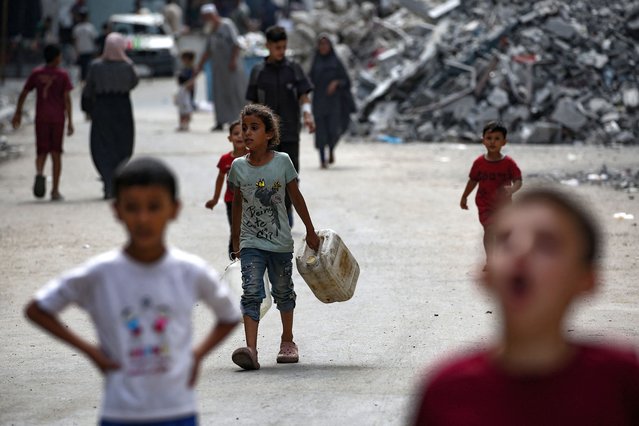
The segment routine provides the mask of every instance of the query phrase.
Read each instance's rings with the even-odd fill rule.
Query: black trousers
[[[300,170],[299,163],[299,140],[297,141],[282,141],[276,149],[280,152],[288,154],[292,162],[294,167],[298,174]],[[291,201],[287,191],[286,193],[285,202],[286,210],[291,213]]]

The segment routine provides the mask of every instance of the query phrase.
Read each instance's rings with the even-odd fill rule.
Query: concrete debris
[[[580,111],[575,101],[569,98],[561,98],[558,102],[552,115],[551,119],[575,132],[577,132],[584,127],[588,120]]]
[[[603,165],[600,169],[581,171],[570,173],[556,172],[551,174],[547,174],[542,176],[533,174],[527,176],[527,178],[546,179],[569,186],[578,186],[584,184],[610,187],[633,195],[629,195],[632,199],[639,190],[639,169],[632,169],[616,170],[610,169]]]
[[[408,140],[451,141],[476,140],[486,120],[503,120],[509,128],[509,139],[514,142],[537,143],[581,142],[611,144],[634,144],[639,140],[639,74],[635,73],[639,62],[639,3],[620,0],[578,0],[567,2],[556,0],[496,2],[483,0],[396,0],[394,8],[385,7],[381,17],[373,3],[360,0],[351,2],[344,10],[342,1],[315,1],[316,10],[294,12],[291,17],[295,25],[290,44],[302,62],[310,60],[317,33],[330,32],[341,42],[335,48],[351,73],[358,111],[351,133],[376,139],[380,133]]]

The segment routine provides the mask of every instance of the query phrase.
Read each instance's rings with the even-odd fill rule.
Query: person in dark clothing
[[[110,25],[108,22],[104,22],[106,23],[103,23],[101,28],[101,32],[95,40],[97,52],[97,56],[101,56],[103,54],[105,42],[106,38],[111,31]]]
[[[135,71],[131,60],[125,54],[125,39],[121,34],[113,32],[106,37],[104,52],[101,57],[91,63],[82,95],[82,108],[92,119],[90,138],[91,153],[93,161],[104,183],[104,198],[109,199],[114,197],[113,184],[113,177],[117,168],[132,156],[134,143],[134,122],[129,93],[138,83],[138,77]]]
[[[299,145],[301,128],[300,123],[300,105],[303,112],[303,120],[305,125],[312,134],[315,130],[315,123],[313,119],[309,94],[313,89],[312,84],[298,63],[286,58],[285,53],[287,46],[287,34],[283,27],[273,26],[266,31],[267,47],[270,55],[263,62],[256,65],[251,72],[246,98],[249,101],[262,104],[271,108],[281,119],[281,140],[278,150],[288,154],[297,172],[299,173]],[[292,222],[291,202],[287,194],[286,201],[286,206],[289,217],[289,222]]]
[[[319,151],[321,168],[327,168],[327,164],[331,164],[335,162],[334,149],[341,135],[347,130],[350,120],[350,113],[355,111],[355,106],[350,89],[351,85],[350,79],[343,64],[334,51],[332,42],[328,34],[323,34],[319,36],[318,45],[309,76],[315,88],[313,95],[313,112],[316,125],[315,142],[316,147]],[[329,152],[327,162],[326,153],[327,147]]]

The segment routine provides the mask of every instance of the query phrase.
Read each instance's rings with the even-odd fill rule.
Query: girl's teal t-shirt
[[[262,166],[254,166],[249,163],[246,156],[235,159],[229,172],[228,182],[234,188],[240,187],[242,196],[242,219],[240,237],[240,249],[253,248],[275,252],[293,252],[294,246],[285,205],[286,184],[297,178],[297,173],[288,155],[274,150],[274,157],[270,162]]]

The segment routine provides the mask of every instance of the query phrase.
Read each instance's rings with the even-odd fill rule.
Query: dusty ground
[[[474,273],[481,259],[481,230],[473,207],[470,212],[459,210],[458,203],[472,160],[482,151],[480,145],[341,143],[337,152],[337,166],[327,171],[319,170],[311,137],[303,136],[301,188],[317,227],[337,230],[361,264],[361,274],[354,299],[344,303],[325,305],[318,301],[296,273],[298,300],[296,338],[302,354],[299,365],[279,366],[275,363],[279,332],[279,317],[272,311],[263,320],[260,335],[261,371],[239,373],[229,358],[233,349],[243,343],[240,329],[206,361],[198,387],[202,424],[396,425],[405,423],[418,379],[432,363],[452,351],[487,341],[496,325],[493,304],[474,284]],[[85,358],[28,325],[21,314],[25,302],[50,278],[98,253],[122,244],[124,234],[114,221],[108,204],[100,200],[101,188],[88,153],[88,126],[77,111],[75,136],[67,140],[61,189],[68,201],[56,204],[34,200],[31,194],[34,152],[31,126],[11,138],[24,149],[20,158],[0,164],[0,244],[1,272],[0,425],[83,425],[95,422],[101,391],[101,378]],[[175,134],[176,118],[171,104],[172,80],[145,81],[133,94],[137,129],[136,154],[155,154],[170,163],[179,174],[184,205],[181,216],[168,235],[172,244],[201,255],[219,270],[224,269],[228,229],[223,208],[210,212],[202,206],[212,190],[217,158],[230,147],[223,134],[208,132],[213,120],[208,113],[197,113],[191,134]],[[582,185],[575,190],[586,199],[601,220],[608,238],[600,291],[596,298],[582,302],[566,327],[571,333],[591,338],[611,338],[639,346],[639,290],[636,285],[639,248],[637,220],[619,222],[611,217],[617,212],[639,213],[639,198],[604,188]],[[618,167],[637,167],[639,148],[609,149],[591,147],[509,146],[507,151],[519,162],[524,174],[581,170],[606,164]],[[62,318],[85,336],[94,335],[85,314],[72,307]],[[199,309],[194,316],[199,336],[210,322],[209,313]],[[302,237],[299,221],[293,232],[297,244]]]

